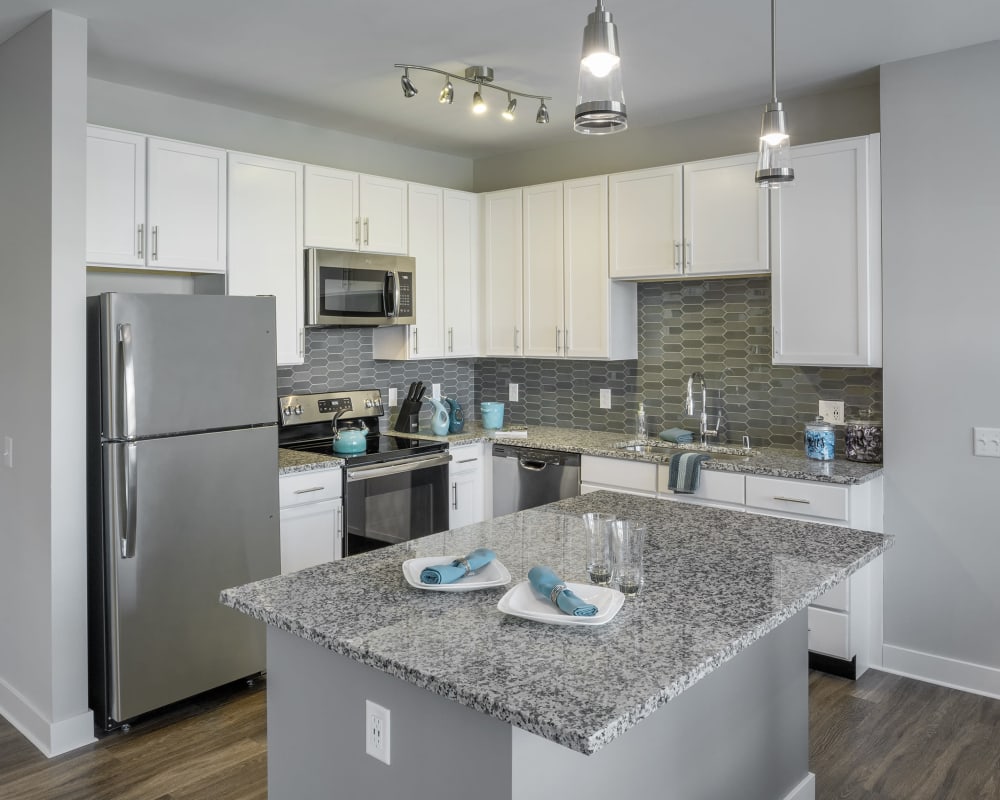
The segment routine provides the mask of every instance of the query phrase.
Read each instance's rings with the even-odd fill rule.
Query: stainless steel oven
[[[306,325],[311,326],[378,326],[415,324],[415,259],[411,257],[310,248],[306,252]]]

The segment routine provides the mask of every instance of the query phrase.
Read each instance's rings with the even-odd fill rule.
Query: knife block
[[[404,399],[400,408],[398,416],[394,426],[395,431],[407,433],[417,433],[419,428],[419,414],[422,403],[408,399]]]

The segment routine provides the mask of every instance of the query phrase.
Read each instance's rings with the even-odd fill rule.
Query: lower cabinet
[[[337,468],[284,475],[279,478],[280,533],[280,557],[282,574],[294,572],[314,565],[342,558],[342,471]]]
[[[449,467],[450,501],[449,528],[453,529],[484,521],[487,517],[486,509],[485,446],[482,442],[453,446],[449,449],[453,459]]]
[[[657,493],[657,465],[653,463],[584,455],[581,458],[581,494],[607,489],[625,493],[651,497],[655,497]]]

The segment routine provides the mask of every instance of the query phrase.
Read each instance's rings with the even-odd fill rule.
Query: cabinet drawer
[[[813,601],[813,605],[821,606],[827,608],[846,612],[850,612],[850,593],[849,588],[852,579],[848,578]]]
[[[705,470],[701,470],[698,487],[693,493],[677,495],[668,488],[669,476],[669,464],[661,464],[658,471],[658,489],[663,496],[673,499],[683,499],[690,498],[705,501],[741,505],[745,503],[745,478],[743,474]]]
[[[619,488],[645,494],[655,494],[657,487],[657,464],[610,458],[583,456],[581,460],[581,481],[591,484],[599,484],[610,489]]]
[[[281,508],[332,499],[339,498],[342,494],[342,473],[340,468],[325,470],[318,470],[279,476],[279,504]]]
[[[844,659],[851,659],[849,636],[849,618],[847,614],[840,612],[821,609],[810,606],[808,610],[808,650]]]
[[[475,471],[482,468],[484,458],[483,447],[481,443],[448,448],[452,458],[449,467],[449,472],[453,475]]]
[[[748,507],[754,507],[794,516],[805,516],[846,523],[848,519],[849,504],[847,487],[803,481],[768,478],[757,476],[746,476],[746,503]]]

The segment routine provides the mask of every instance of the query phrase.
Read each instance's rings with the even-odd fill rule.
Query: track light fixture
[[[481,91],[485,88],[494,89],[507,95],[507,105],[501,116],[505,119],[514,120],[518,96],[540,101],[540,105],[535,119],[536,123],[545,124],[549,122],[549,112],[544,102],[552,97],[531,94],[502,87],[493,83],[493,68],[484,66],[472,66],[465,69],[464,76],[431,67],[407,64],[395,64],[394,67],[403,70],[401,81],[404,96],[409,98],[419,93],[408,76],[411,69],[435,73],[445,76],[446,82],[439,95],[439,102],[443,104],[452,104],[454,99],[454,87],[451,80],[462,81],[472,84],[476,87],[473,97],[472,109],[475,114],[484,114],[487,110],[487,104]]]
[[[759,148],[758,166],[755,175],[755,181],[760,188],[775,189],[794,180],[790,149],[790,139],[787,129],[787,123],[782,103],[777,100],[775,58],[775,0],[771,0],[771,72],[772,92],[770,102],[766,104],[763,114]]]

